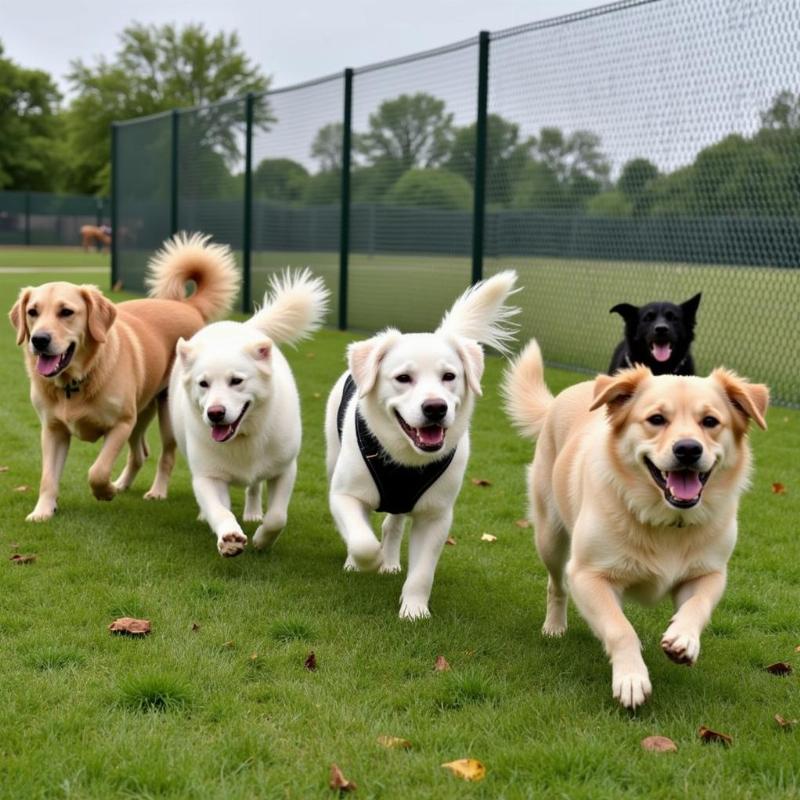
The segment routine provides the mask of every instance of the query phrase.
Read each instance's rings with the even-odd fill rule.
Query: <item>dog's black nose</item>
[[[701,443],[693,439],[682,439],[674,443],[673,448],[673,453],[678,461],[684,465],[693,465],[699,460],[703,452],[703,447]]]
[[[447,413],[448,407],[445,401],[438,399],[430,399],[432,400],[427,400],[422,403],[422,410],[425,417],[432,422],[439,422],[444,418]]]
[[[39,333],[31,336],[31,341],[35,349],[42,352],[48,349],[51,342],[51,338],[50,334],[44,333]]]
[[[657,324],[654,328],[654,334],[657,336],[665,336],[669,334],[670,330],[669,326],[662,324]]]
[[[224,406],[211,406],[205,411],[210,422],[215,423],[220,423],[225,419],[226,410]]]

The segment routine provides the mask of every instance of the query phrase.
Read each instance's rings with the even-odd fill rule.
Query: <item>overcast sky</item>
[[[7,55],[23,66],[44,69],[56,77],[64,91],[68,90],[64,76],[74,58],[92,62],[96,55],[112,55],[117,47],[117,34],[132,21],[156,24],[202,22],[210,31],[237,30],[246,53],[272,77],[274,89],[341,70],[346,66],[359,66],[439,46],[475,35],[481,29],[495,30],[601,5],[598,0],[400,0],[311,0],[271,2],[260,0],[220,0],[213,2],[198,0],[110,0],[106,2],[79,0],[1,0],[0,39]]]

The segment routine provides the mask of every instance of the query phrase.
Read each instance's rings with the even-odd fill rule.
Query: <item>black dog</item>
[[[701,298],[701,292],[690,299],[679,305],[666,302],[655,302],[639,307],[625,303],[614,306],[609,313],[619,313],[625,321],[625,338],[615,349],[609,369],[609,374],[636,364],[647,366],[654,375],[666,374],[695,375],[694,363],[689,348],[693,340],[697,311]]]

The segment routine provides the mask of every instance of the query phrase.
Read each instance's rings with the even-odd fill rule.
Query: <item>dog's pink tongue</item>
[[[441,426],[435,425],[433,426],[427,426],[418,429],[418,436],[421,443],[425,445],[436,445],[441,444],[444,438],[444,430]]]
[[[227,424],[225,425],[214,425],[212,428],[212,437],[215,442],[223,442],[231,432],[233,427],[232,425]]]
[[[48,356],[50,355],[39,355],[37,361],[37,371],[44,376],[48,376],[57,370],[60,360],[60,355]]]
[[[654,343],[651,347],[651,353],[656,360],[660,362],[666,362],[671,356],[671,346],[669,343],[665,344],[660,344]]]
[[[674,497],[683,500],[691,500],[698,496],[702,489],[702,484],[697,472],[686,470],[672,471],[667,473],[667,486]]]

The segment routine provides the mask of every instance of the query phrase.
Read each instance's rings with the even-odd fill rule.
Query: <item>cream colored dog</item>
[[[747,486],[751,463],[747,432],[750,419],[764,429],[769,394],[766,386],[751,384],[727,370],[717,369],[708,377],[653,375],[643,366],[572,386],[554,398],[544,384],[542,358],[537,343],[533,339],[507,373],[504,389],[510,418],[525,433],[539,440],[529,475],[529,499],[537,549],[549,572],[544,636],[561,636],[567,628],[567,588],[580,612],[603,644],[612,665],[612,695],[630,709],[642,704],[652,691],[637,634],[621,609],[627,597],[653,604],[670,594],[676,610],[660,642],[665,654],[677,663],[694,665],[700,650],[700,637],[725,589],[727,563],[736,542],[738,499]]]

